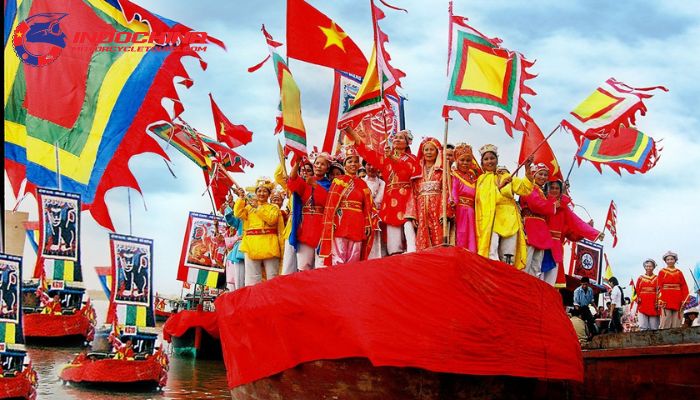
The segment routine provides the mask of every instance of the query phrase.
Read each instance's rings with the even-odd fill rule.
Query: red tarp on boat
[[[164,386],[167,379],[167,370],[157,358],[156,356],[151,356],[145,360],[127,360],[107,359],[95,360],[85,359],[77,360],[72,363],[65,366],[61,371],[59,375],[60,379],[65,381],[79,383],[152,383],[156,385]]]
[[[4,377],[0,376],[0,399],[20,398],[31,399],[36,399],[36,392],[35,388],[36,384],[36,377],[33,378],[35,382],[32,382],[32,378],[28,375],[35,372],[26,370],[16,376],[12,377]]]
[[[187,330],[197,327],[201,327],[214,338],[219,338],[219,330],[217,324],[217,313],[213,312],[208,312],[189,310],[184,310],[170,316],[163,326],[163,337],[165,341],[170,342],[173,336],[178,337],[183,336]]]
[[[281,372],[298,364],[312,360],[366,357],[376,366],[416,367],[438,372],[480,375],[502,375],[583,381],[582,353],[573,328],[563,309],[560,294],[547,284],[505,264],[489,260],[464,250],[450,247],[281,276],[264,283],[220,296],[215,302],[229,387],[234,387]]]
[[[91,322],[89,318],[80,311],[72,315],[58,315],[35,313],[25,314],[23,318],[24,337],[56,337],[77,335],[88,336],[91,326]]]

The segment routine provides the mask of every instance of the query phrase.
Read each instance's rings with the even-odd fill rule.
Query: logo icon
[[[13,46],[17,55],[21,61],[28,65],[35,66],[45,66],[56,60],[60,55],[63,49],[66,45],[66,34],[61,30],[60,21],[69,14],[63,13],[42,13],[33,15],[18,24],[14,32],[12,39]]]
[[[594,261],[593,257],[590,254],[587,253],[583,254],[581,262],[584,269],[589,270],[591,270],[594,266]]]

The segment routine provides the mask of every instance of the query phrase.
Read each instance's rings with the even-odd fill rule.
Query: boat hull
[[[68,383],[95,386],[114,386],[122,384],[121,389],[156,389],[164,386],[167,382],[167,362],[164,366],[157,357],[151,356],[144,360],[126,360],[106,359],[92,360],[87,358],[65,366],[59,374],[61,380]]]
[[[174,313],[156,309],[155,312],[155,318],[156,322],[164,322]]]
[[[182,336],[172,336],[172,346],[174,354],[181,356],[199,359],[222,360],[222,351],[220,339],[214,337],[201,327],[189,328]]]
[[[30,373],[22,373],[12,377],[0,377],[0,399],[12,399],[16,398],[23,399],[30,399],[32,400],[36,398],[36,380],[31,377]]]
[[[29,343],[34,342],[51,342],[61,345],[71,345],[75,342],[80,342],[91,341],[94,334],[94,327],[93,322],[84,314],[80,312],[72,315],[57,315],[34,313],[24,315],[23,324],[25,338]]]

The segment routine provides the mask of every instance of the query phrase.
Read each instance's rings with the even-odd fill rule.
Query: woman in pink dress
[[[455,147],[454,154],[456,165],[456,169],[451,172],[452,178],[451,201],[455,208],[456,246],[475,252],[477,251],[477,247],[475,221],[475,204],[476,182],[481,172],[480,168],[474,159],[471,146],[465,143],[460,143]]]

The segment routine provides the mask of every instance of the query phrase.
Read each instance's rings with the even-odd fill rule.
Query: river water
[[[198,360],[171,355],[167,386],[162,391],[140,392],[123,392],[111,390],[103,390],[78,386],[65,385],[59,380],[58,375],[64,364],[68,363],[83,349],[77,347],[69,348],[44,347],[27,345],[27,350],[39,378],[37,399],[59,399],[112,400],[116,398],[120,400],[141,399],[225,399],[230,398],[226,382],[224,361]]]

